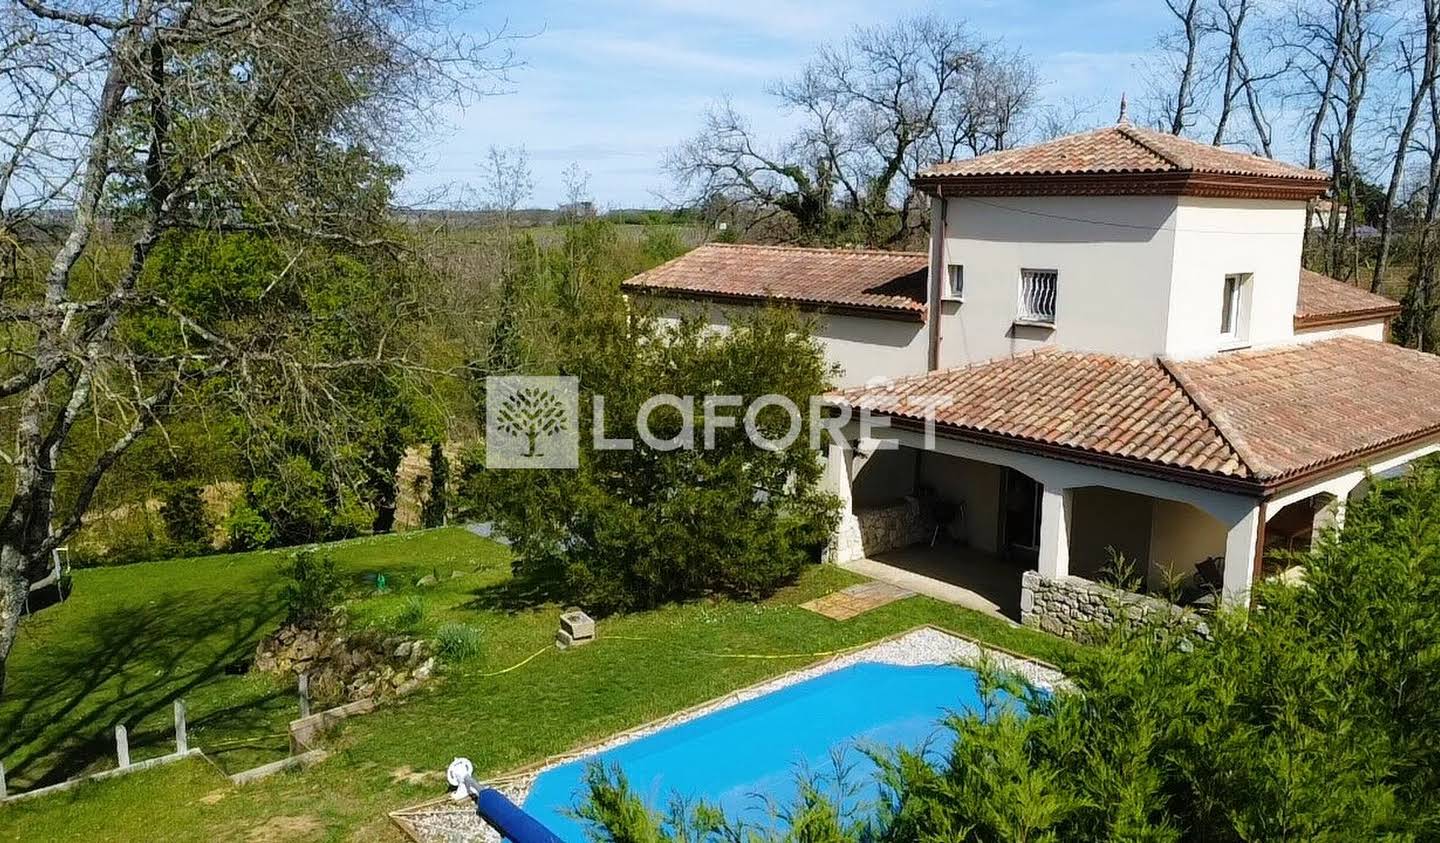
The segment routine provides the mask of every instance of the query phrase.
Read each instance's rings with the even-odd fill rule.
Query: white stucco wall
[[[1226,552],[1227,528],[1212,516],[1189,504],[1177,501],[1157,499],[1153,503],[1150,542],[1150,567],[1147,578],[1150,585],[1155,588],[1162,584],[1167,571],[1174,575],[1189,576],[1198,563],[1212,556],[1224,556]]]
[[[1166,330],[1165,353],[1178,358],[1210,354],[1227,347],[1220,334],[1224,277],[1234,273],[1251,273],[1247,345],[1255,347],[1293,342],[1293,321],[1297,302],[1305,204],[1292,201],[1246,200],[1182,197],[1177,207],[1172,280]]]
[[[1096,580],[1110,561],[1110,549],[1120,554],[1140,571],[1144,571],[1150,558],[1153,498],[1101,487],[1087,487],[1073,490],[1070,541],[1070,574]]]
[[[948,200],[945,237],[946,262],[965,266],[965,300],[942,304],[940,364],[949,366],[1007,356],[1048,344],[1068,349],[1138,356],[1196,357],[1239,345],[1262,346],[1294,341],[1293,319],[1296,305],[1304,213],[1304,203],[1287,201],[1128,196],[1124,197],[1047,197],[955,198]],[[1021,268],[1056,270],[1059,275],[1054,329],[1015,326]],[[1250,273],[1243,343],[1228,342],[1220,334],[1221,302],[1226,274]],[[1358,333],[1373,335],[1373,327]]]
[[[965,545],[993,553],[999,551],[1000,512],[1004,471],[999,465],[930,452],[921,452],[919,482],[932,488],[938,497],[961,506],[958,528],[952,528],[952,537],[963,541]],[[914,453],[907,448],[903,453]]]
[[[839,387],[861,385],[925,371],[927,337],[924,323],[882,318],[871,318],[838,314],[815,314],[816,339],[824,346],[828,359],[842,368],[835,384]],[[675,322],[684,313],[700,313],[715,330],[727,329],[732,315],[753,308],[745,305],[717,304],[655,297],[650,300],[657,305],[657,318],[663,322]]]
[[[946,262],[964,265],[965,293],[963,302],[943,305],[940,354],[942,367],[1006,356],[1050,343],[1069,349],[1133,355],[1154,354],[1164,346],[1176,197],[1016,197],[948,200],[945,237]],[[1053,330],[1015,326],[1021,268],[1058,270],[1056,318]]]
[[[1296,330],[1294,337],[1297,342],[1312,342],[1342,336],[1352,336],[1375,341],[1385,341],[1387,320],[1376,320],[1368,322],[1361,322],[1345,325]]]
[[[915,492],[916,474],[916,454],[911,451],[896,449],[877,451],[867,455],[855,457],[853,466],[852,495],[854,506],[860,508],[893,503]]]

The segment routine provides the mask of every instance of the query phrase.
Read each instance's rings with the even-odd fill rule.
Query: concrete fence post
[[[302,719],[310,716],[311,712],[311,704],[309,692],[309,681],[308,674],[303,673],[298,676],[298,688],[300,715]]]
[[[6,782],[4,763],[0,763],[0,802],[7,798],[8,794]]]
[[[115,737],[118,765],[121,768],[130,766],[130,756],[128,744],[128,733],[125,726],[122,724],[115,727]]]
[[[175,699],[174,704],[174,717],[176,754],[185,754],[188,750],[187,715],[187,710],[183,699]]]

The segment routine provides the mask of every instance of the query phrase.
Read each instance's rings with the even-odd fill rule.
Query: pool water
[[[862,662],[662,730],[598,754],[561,765],[539,775],[523,808],[566,841],[584,842],[583,825],[566,814],[585,801],[584,772],[595,761],[623,768],[633,790],[654,809],[665,809],[674,793],[720,805],[730,816],[763,825],[768,815],[756,794],[764,794],[784,806],[796,795],[796,773],[803,768],[821,774],[832,771],[832,749],[875,745],[948,750],[952,737],[940,724],[946,713],[980,705],[975,672],[956,666],[904,666]],[[852,750],[846,757],[853,765],[846,784],[862,786],[855,799],[872,800],[877,795],[872,762]]]

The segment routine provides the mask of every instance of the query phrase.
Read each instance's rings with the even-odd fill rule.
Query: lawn
[[[329,549],[354,588],[352,615],[358,625],[392,626],[412,595],[423,599],[427,612],[416,630],[431,635],[443,623],[461,622],[479,629],[484,645],[477,657],[443,665],[439,681],[412,696],[349,723],[329,739],[335,754],[313,768],[233,789],[221,775],[282,756],[285,725],[296,714],[292,689],[263,678],[229,672],[277,624],[280,608],[275,568],[280,552],[219,556],[77,572],[74,598],[27,621],[11,662],[10,686],[0,708],[0,755],[17,790],[113,765],[113,724],[129,724],[136,759],[169,751],[171,700],[182,695],[190,708],[191,740],[212,760],[182,763],[0,808],[0,839],[399,839],[385,813],[441,793],[443,767],[456,755],[469,755],[483,775],[529,763],[822,658],[822,654],[930,623],[1063,665],[1070,644],[920,596],[839,623],[797,608],[797,604],[858,580],[831,566],[811,569],[793,586],[761,604],[705,601],[601,621],[597,643],[563,653],[550,648],[559,609],[514,583],[504,548],[458,528],[344,542]],[[384,572],[394,589],[380,596],[368,582]],[[438,585],[422,589],[414,581],[432,571],[441,574]],[[536,653],[542,654],[517,669],[499,673]]]

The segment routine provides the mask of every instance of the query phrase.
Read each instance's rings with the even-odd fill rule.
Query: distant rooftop
[[[923,321],[928,259],[925,253],[722,244],[705,244],[667,263],[624,281],[624,289],[664,295],[750,303],[772,301],[837,312],[864,311],[866,315]]]

